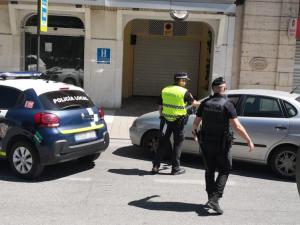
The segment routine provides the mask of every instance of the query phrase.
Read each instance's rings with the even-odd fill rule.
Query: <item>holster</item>
[[[223,139],[222,144],[223,149],[230,149],[232,147],[233,139],[234,139],[233,134],[232,132],[225,132],[224,135]]]

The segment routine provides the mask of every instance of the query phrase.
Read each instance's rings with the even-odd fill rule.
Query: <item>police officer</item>
[[[202,102],[201,103],[197,111],[196,117],[193,124],[193,133],[196,135],[197,130],[201,121],[202,121],[202,125],[199,138],[206,169],[205,173],[206,189],[208,196],[208,200],[207,205],[219,214],[222,214],[223,212],[219,205],[219,199],[221,198],[231,169],[232,163],[230,152],[231,143],[233,135],[230,128],[230,124],[242,138],[246,140],[251,152],[254,148],[254,145],[246,131],[237,118],[236,110],[233,104],[227,99],[226,92],[226,84],[223,77],[217,77],[212,83],[212,87],[214,94]],[[215,173],[218,169],[218,176],[215,180]]]
[[[296,158],[296,176],[297,186],[299,195],[300,197],[300,147],[299,145],[298,152]]]
[[[174,78],[175,84],[170,86],[165,87],[162,91],[159,101],[159,110],[161,122],[160,131],[160,136],[158,148],[153,163],[152,173],[155,174],[159,172],[160,163],[163,156],[170,143],[170,137],[173,132],[174,144],[172,154],[172,169],[171,174],[176,175],[185,173],[184,169],[180,167],[180,163],[181,149],[184,138],[184,126],[187,121],[187,111],[186,106],[189,105],[198,106],[200,103],[194,99],[190,92],[187,91],[186,86],[187,80],[189,80],[187,72],[182,72],[174,74]]]

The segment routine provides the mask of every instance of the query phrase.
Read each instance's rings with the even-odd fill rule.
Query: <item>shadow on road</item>
[[[152,201],[150,200],[154,198],[161,197],[158,195],[154,195],[139,200],[133,201],[128,203],[128,205],[137,207],[149,210],[163,211],[182,212],[195,212],[200,216],[214,216],[219,215],[216,213],[211,213],[210,214],[209,209],[206,205],[200,204],[187,203],[179,202],[158,202]]]
[[[234,160],[233,163],[233,167],[231,173],[232,174],[240,176],[256,178],[262,179],[279,181],[286,182],[295,182],[295,180],[287,180],[281,179],[276,177],[272,171],[268,166],[264,165]],[[131,145],[130,146],[122,147],[114,151],[112,154],[122,157],[130,158],[135,159],[149,161],[149,170],[151,169],[153,156],[151,153],[143,151],[144,150],[139,147]],[[187,167],[204,170],[203,160],[200,156],[192,154],[182,154],[181,159],[181,164],[183,167]],[[126,174],[126,171],[119,171],[123,175],[139,175],[145,173],[146,176],[146,171],[141,172],[135,171],[137,173]],[[170,161],[164,161],[165,164],[170,166]],[[139,170],[138,168],[134,170]],[[113,172],[117,173],[117,171]],[[161,173],[164,174],[166,173]]]
[[[31,180],[22,179],[15,176],[15,175],[10,167],[9,162],[5,160],[1,160],[0,163],[0,180],[4,181],[15,182],[33,183],[44,182],[58,179],[66,177],[75,174],[92,169],[95,165],[95,163],[84,163],[77,160],[72,161],[64,163],[53,165],[45,167],[44,171],[43,172],[38,178]]]

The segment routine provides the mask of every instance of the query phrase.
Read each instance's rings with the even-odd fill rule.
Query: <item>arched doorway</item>
[[[84,24],[79,18],[71,16],[67,16],[49,15],[48,20],[48,33],[41,33],[40,64],[40,71],[49,74],[51,79],[80,86],[83,86],[84,66]],[[36,36],[37,16],[32,14],[25,22],[24,31],[25,29],[25,37],[24,44],[25,42],[24,57],[24,70],[36,70],[37,34]]]
[[[197,99],[208,95],[209,91],[209,82],[211,75],[211,63],[213,43],[213,34],[208,24],[201,22],[182,22],[155,20],[135,19],[126,24],[124,31],[123,71],[123,88],[122,97],[127,98],[133,96],[158,96],[162,88],[167,85],[173,83],[173,73],[180,71],[184,71],[189,73],[191,78],[188,88]]]

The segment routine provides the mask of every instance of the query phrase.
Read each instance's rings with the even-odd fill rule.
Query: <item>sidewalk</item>
[[[130,140],[129,129],[135,119],[140,116],[146,113],[158,110],[157,97],[131,97],[123,100],[121,109],[105,109],[105,120],[107,124],[110,135],[110,138],[115,139],[121,139]]]

